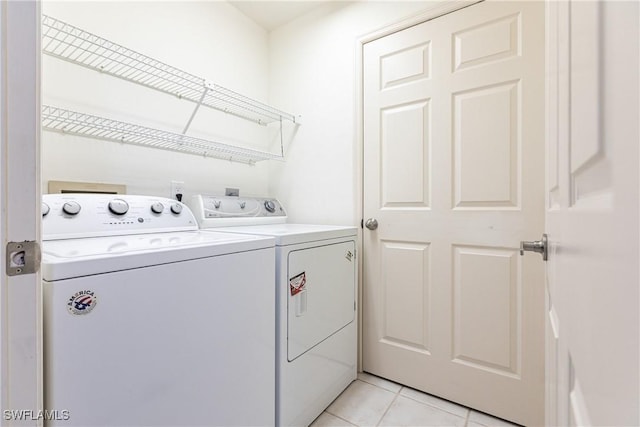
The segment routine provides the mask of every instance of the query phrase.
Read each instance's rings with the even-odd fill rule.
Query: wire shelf
[[[204,79],[115,43],[49,16],[42,15],[42,48],[44,53],[85,67],[176,96],[183,99],[237,116],[264,125],[272,122],[286,120],[299,123],[294,115],[284,112],[223,87],[209,83]]]
[[[161,149],[251,164],[264,160],[282,160],[283,156],[266,152],[233,146],[228,144],[191,137],[183,135],[82,113],[45,105],[42,109],[42,124],[44,129],[62,133],[89,137],[93,138]]]

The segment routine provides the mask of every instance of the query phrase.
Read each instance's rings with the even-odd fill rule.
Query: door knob
[[[370,218],[366,220],[365,225],[369,230],[376,230],[378,227],[378,223],[376,219]]]
[[[547,234],[543,234],[542,239],[537,241],[521,241],[520,246],[520,255],[524,255],[524,251],[530,251],[539,253],[542,255],[543,261],[547,261],[548,257],[548,241]]]

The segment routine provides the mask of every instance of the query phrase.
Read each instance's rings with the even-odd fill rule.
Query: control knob
[[[273,200],[268,200],[264,202],[264,206],[267,211],[271,213],[275,212],[276,208],[276,206]]]
[[[69,215],[76,215],[80,212],[81,208],[80,204],[78,202],[74,201],[69,201],[65,203],[64,204],[62,208],[63,212]]]
[[[160,214],[162,213],[164,209],[164,205],[160,202],[156,202],[152,204],[150,208],[152,212],[156,214]]]
[[[50,211],[50,207],[45,203],[43,202],[41,207],[42,217],[46,216]]]
[[[179,214],[181,213],[183,208],[182,205],[178,203],[174,203],[171,207],[171,212],[175,214]]]
[[[113,200],[109,202],[108,207],[110,212],[117,215],[123,215],[127,213],[129,209],[129,205],[128,204],[125,200],[121,199],[113,199]]]

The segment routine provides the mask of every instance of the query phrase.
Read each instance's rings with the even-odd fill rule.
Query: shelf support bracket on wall
[[[280,139],[281,153],[281,157],[284,158],[284,152],[283,133],[283,122],[281,117],[279,122],[280,130]]]
[[[194,118],[202,104],[208,92],[211,88],[210,84],[206,84],[205,83],[203,92],[192,113],[182,132],[183,135],[185,135],[189,128]]]

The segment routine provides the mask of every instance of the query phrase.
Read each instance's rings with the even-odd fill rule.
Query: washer
[[[357,229],[352,227],[294,224],[288,224],[285,210],[277,200],[260,198],[220,197],[199,195],[193,198],[192,205],[201,229],[275,237],[276,244],[276,425],[289,426],[308,426],[356,377],[357,337],[356,308],[356,241]]]
[[[57,415],[47,426],[264,426],[274,424],[275,374],[274,340],[275,304],[273,285],[275,251],[273,238],[239,234],[200,232],[192,212],[183,204],[165,198],[121,195],[58,194],[43,196],[43,278],[45,357],[45,407]]]

